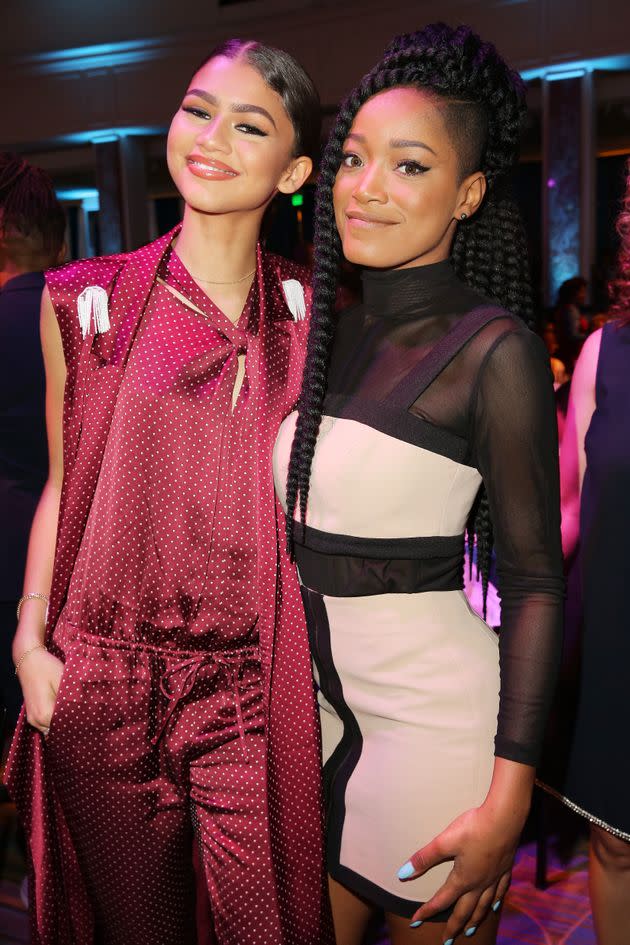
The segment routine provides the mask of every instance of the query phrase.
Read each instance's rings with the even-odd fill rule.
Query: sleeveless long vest
[[[260,639],[265,687],[268,755],[267,786],[268,823],[284,932],[283,945],[328,945],[332,940],[324,871],[320,787],[321,755],[308,643],[297,578],[284,550],[284,517],[273,490],[272,449],[281,420],[292,410],[299,396],[309,318],[296,321],[288,308],[282,282],[290,278],[305,283],[305,269],[259,249],[258,278],[260,314],[258,333],[248,350],[248,376],[259,419],[256,430],[256,516],[259,546],[257,583]],[[46,638],[49,649],[55,654],[55,626],[62,609],[94,494],[117,396],[128,356],[163,255],[178,229],[133,253],[80,261],[47,273],[47,281],[59,323],[68,373],[64,401],[64,474]],[[30,856],[31,945],[94,945],[94,920],[70,837],[46,767],[46,753],[41,735],[28,726],[23,710],[10,753],[7,782],[26,830]],[[77,297],[88,286],[99,286],[108,291],[110,330],[96,335],[92,326],[83,339],[77,311]],[[305,285],[307,307],[310,293]]]

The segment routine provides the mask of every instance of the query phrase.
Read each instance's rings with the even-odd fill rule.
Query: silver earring
[[[468,216],[467,213],[463,212],[464,213],[461,213],[460,219],[463,220],[467,219]]]

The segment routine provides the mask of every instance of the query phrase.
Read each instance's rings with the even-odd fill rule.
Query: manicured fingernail
[[[492,911],[497,912],[500,908],[502,904],[502,899],[498,899],[492,906]]]
[[[454,939],[451,938],[444,942],[444,945],[454,945]]]
[[[471,926],[473,927],[469,927],[465,932],[465,937],[470,937],[474,935],[475,934],[477,930],[477,926]]]
[[[423,924],[423,920],[416,920],[410,924],[410,928],[417,928],[419,927]]]
[[[415,872],[415,870],[411,862],[407,862],[399,869],[398,874],[398,879],[402,880],[410,878]]]

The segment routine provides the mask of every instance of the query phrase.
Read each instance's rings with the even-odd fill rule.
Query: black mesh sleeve
[[[564,585],[561,546],[557,429],[552,380],[547,353],[539,339],[524,329],[504,333],[493,345],[483,360],[471,406],[472,440],[475,460],[486,486],[494,529],[498,584],[502,608],[500,639],[501,689],[495,755],[533,766],[537,763],[560,658]]]

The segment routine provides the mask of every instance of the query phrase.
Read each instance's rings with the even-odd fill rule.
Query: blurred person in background
[[[550,365],[554,380],[554,387],[556,390],[569,381],[569,377],[564,362],[555,357],[550,357]]]
[[[621,241],[618,278],[613,284],[612,320],[587,338],[574,370],[561,453],[562,529],[564,557],[569,563],[580,545],[583,604],[583,638],[577,718],[574,725],[568,770],[564,783],[554,785],[550,791],[591,824],[590,892],[598,945],[627,945],[630,934],[630,754],[628,747],[630,639],[626,601],[628,582],[628,536],[630,532],[630,281],[630,176],[629,172],[624,206],[617,225]]]
[[[559,356],[559,346],[554,321],[545,321],[541,336],[549,354],[550,366],[553,376],[554,388],[556,395],[556,410],[558,426],[558,434],[561,439],[566,413],[566,408],[570,383],[570,375],[564,362]]]
[[[568,373],[572,373],[573,367],[588,331],[588,321],[583,315],[582,309],[586,302],[587,292],[587,281],[580,276],[576,276],[562,283],[558,291],[558,296],[554,316],[558,345],[558,356],[564,363]]]
[[[0,679],[2,704],[6,711],[6,733],[15,726],[21,701],[21,693],[11,657],[12,636],[16,625],[16,606],[21,594],[30,528],[37,504],[47,477],[48,465],[45,414],[45,379],[39,329],[39,313],[44,281],[43,271],[60,263],[64,255],[65,216],[45,171],[31,165],[17,154],[2,152],[0,156],[0,522]]]
[[[541,336],[551,358],[552,357],[557,357],[559,349],[559,347],[556,330],[554,322],[547,320],[544,325],[541,334]]]

